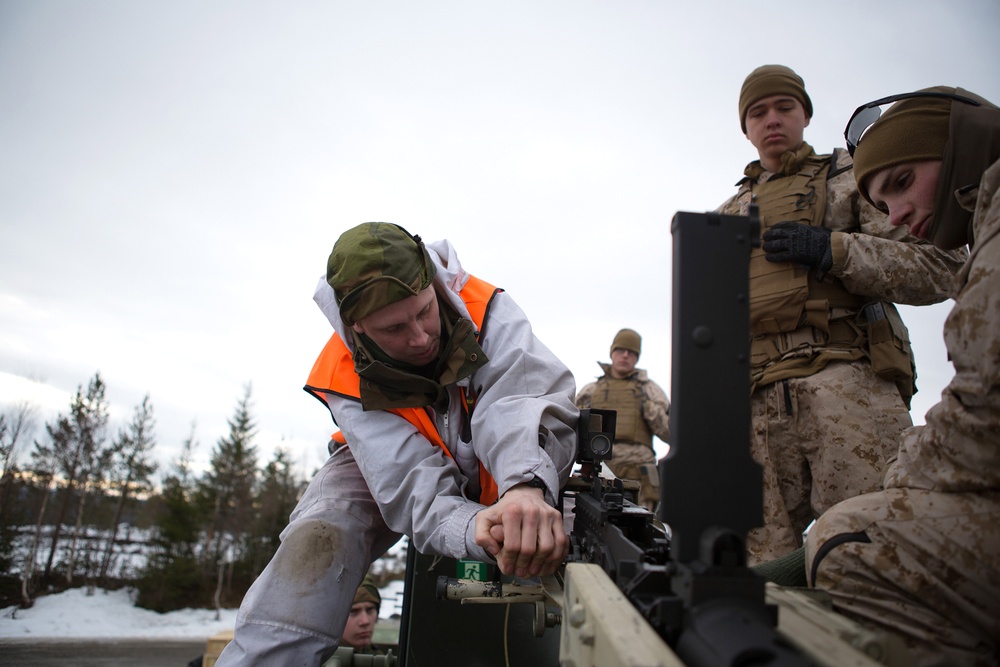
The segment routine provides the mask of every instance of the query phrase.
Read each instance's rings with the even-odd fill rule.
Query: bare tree
[[[52,440],[53,453],[65,480],[64,498],[56,518],[50,550],[43,576],[49,579],[62,528],[73,494],[83,473],[94,469],[92,463],[105,442],[108,417],[108,404],[105,397],[105,385],[98,372],[94,375],[85,395],[81,385],[71,401],[69,416],[60,415],[55,426],[45,425]]]
[[[32,473],[42,490],[42,497],[31,545],[21,575],[21,582],[22,608],[30,608],[33,603],[31,596],[33,580],[37,554],[41,536],[43,521],[49,498],[51,494],[55,468],[57,464],[53,448],[45,446],[35,440],[35,449],[32,453]]]
[[[26,400],[21,400],[3,410],[0,414],[0,464],[2,464],[2,473],[5,478],[8,473],[16,464],[21,447],[24,442],[30,439],[37,426],[38,412],[37,406]]]
[[[79,551],[81,535],[85,531],[83,520],[87,501],[92,494],[100,494],[105,483],[112,459],[112,450],[101,447],[93,449],[87,447],[81,460],[81,472],[79,476],[78,493],[78,504],[71,544],[67,559],[65,577],[67,586],[72,586]],[[90,547],[87,553],[88,557],[85,568],[85,576],[92,577],[94,560],[91,556],[94,548]]]
[[[125,429],[121,430],[112,448],[112,471],[117,478],[118,498],[111,526],[111,536],[106,547],[99,575],[100,581],[105,582],[118,534],[118,529],[126,502],[134,492],[149,489],[151,476],[158,466],[150,459],[151,451],[156,444],[154,432],[155,423],[148,393],[140,405],[136,406],[132,419]]]
[[[19,530],[25,519],[15,501],[18,496],[18,489],[26,480],[20,473],[18,465],[18,457],[23,445],[31,436],[35,428],[37,409],[27,401],[21,401],[4,408],[0,415],[0,572],[8,572],[13,564],[15,557],[15,546]]]
[[[9,495],[13,484],[17,461],[23,443],[30,439],[37,426],[38,409],[35,405],[27,401],[22,400],[6,408],[0,415],[0,474],[0,524],[5,515],[5,511],[9,504]]]

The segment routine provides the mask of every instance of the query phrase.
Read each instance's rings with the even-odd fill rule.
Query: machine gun
[[[572,554],[567,565],[564,600],[582,620],[563,625],[562,657],[579,664],[669,664],[656,657],[675,654],[681,665],[814,665],[776,633],[777,610],[765,602],[765,581],[746,567],[744,541],[747,529],[762,523],[761,469],[749,455],[749,331],[748,266],[750,251],[760,233],[756,218],[678,213],[673,219],[673,325],[671,454],[660,463],[661,499],[657,517],[626,499],[621,481],[608,482],[594,475],[590,492],[576,494]],[[595,573],[586,573],[578,584],[579,571],[597,565],[620,592],[626,604],[615,612],[620,625],[622,615],[641,617],[652,630],[614,649],[615,656],[636,648],[639,639],[648,644],[648,655],[628,656],[624,662],[598,662],[586,640],[596,629],[582,630],[590,613],[598,613],[589,602]],[[610,459],[611,452],[596,458],[586,451],[579,458]]]
[[[631,502],[622,482],[593,479],[589,491],[576,493],[572,553],[566,566],[563,599],[564,612],[560,651],[561,665],[891,665],[900,658],[896,644],[882,634],[871,632],[820,603],[823,596],[769,584],[745,565],[745,536],[749,529],[762,524],[762,471],[749,455],[749,255],[760,240],[756,206],[747,217],[678,213],[672,221],[673,244],[671,452],[659,465],[662,498],[655,517]],[[582,433],[580,459],[610,459],[612,453],[595,457]]]
[[[671,452],[659,465],[661,500],[656,515],[634,503],[638,485],[602,476],[602,462],[612,458],[615,413],[593,410],[581,413],[578,452],[582,473],[571,478],[561,498],[565,515],[572,514],[571,551],[562,575],[530,581],[501,577],[495,570],[485,583],[454,576],[456,562],[411,553],[400,645],[400,665],[559,665],[563,667],[646,667],[710,665],[879,665],[872,657],[885,658],[883,639],[827,609],[803,593],[774,587],[746,566],[744,542],[747,530],[762,523],[762,472],[749,454],[749,255],[760,234],[755,209],[749,217],[678,213],[673,220],[673,286]],[[436,632],[447,627],[447,642]]]

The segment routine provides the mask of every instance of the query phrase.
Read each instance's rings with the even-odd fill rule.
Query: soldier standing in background
[[[748,562],[754,564],[790,553],[802,545],[802,533],[811,521],[840,500],[878,489],[887,460],[895,455],[899,432],[913,424],[907,409],[916,384],[908,333],[892,302],[919,305],[941,302],[952,295],[954,275],[968,255],[963,250],[944,251],[909,235],[905,227],[895,227],[857,192],[848,152],[836,149],[832,155],[818,155],[802,137],[814,111],[802,79],[791,68],[769,64],[754,70],[745,80],[739,96],[740,124],[760,157],[745,168],[737,193],[718,209],[723,214],[746,215],[752,203],[758,206],[763,232],[763,246],[752,251],[750,272],[752,457],[764,467],[764,524],[747,535]]]
[[[971,247],[969,259],[958,275],[955,305],[945,323],[944,338],[956,375],[942,393],[941,401],[926,413],[926,423],[902,434],[898,456],[885,473],[884,490],[845,500],[822,515],[807,537],[806,556],[810,584],[829,592],[835,609],[865,623],[894,631],[904,637],[918,666],[978,665],[995,667],[1000,659],[1000,268],[1000,108],[960,87],[937,87],[874,101],[859,108],[848,126],[848,146],[854,149],[856,180],[864,197],[888,212],[891,223],[944,248]],[[879,119],[880,105],[899,100]],[[912,280],[928,269],[914,267]]]
[[[632,329],[622,329],[615,336],[610,349],[611,363],[598,362],[604,373],[598,380],[583,387],[576,398],[576,407],[617,410],[616,434],[612,460],[606,463],[619,478],[640,481],[638,504],[654,511],[659,501],[659,480],[652,438],[654,434],[666,443],[669,437],[669,401],[664,391],[648,377],[645,370],[635,368],[641,352],[641,336]]]

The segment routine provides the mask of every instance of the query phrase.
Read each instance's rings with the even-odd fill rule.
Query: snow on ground
[[[52,639],[161,638],[188,639],[206,638],[220,631],[234,628],[237,609],[223,609],[217,621],[215,609],[185,609],[162,614],[134,606],[129,589],[110,591],[98,590],[91,596],[86,595],[86,588],[78,588],[39,597],[31,608],[23,609],[13,606],[0,610],[0,640],[37,638]]]
[[[216,612],[210,609],[185,609],[162,614],[134,606],[131,588],[112,591],[97,590],[91,597],[86,594],[86,588],[79,588],[39,597],[31,608],[23,609],[13,606],[0,610],[0,641],[16,639],[105,639],[109,638],[130,639],[206,639],[215,633],[234,628],[237,609],[225,609],[221,611],[219,620],[215,620]],[[380,591],[383,601],[380,610],[380,618],[388,619],[401,612],[403,581],[391,581]]]

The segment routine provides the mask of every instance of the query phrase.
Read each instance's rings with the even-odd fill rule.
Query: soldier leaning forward
[[[944,338],[956,374],[926,415],[926,424],[906,430],[901,439],[898,457],[886,472],[883,490],[846,500],[827,511],[810,531],[805,548],[810,583],[829,592],[836,609],[864,623],[897,632],[910,647],[915,665],[1000,665],[1000,270],[1000,109],[979,96],[955,87],[937,87],[875,101],[859,108],[848,127],[848,140],[855,143],[856,178],[863,195],[888,211],[890,222],[945,249],[969,245],[970,257],[958,275],[954,306],[945,323]],[[865,132],[875,110],[894,99],[899,100]],[[916,267],[913,279],[927,269]]]

